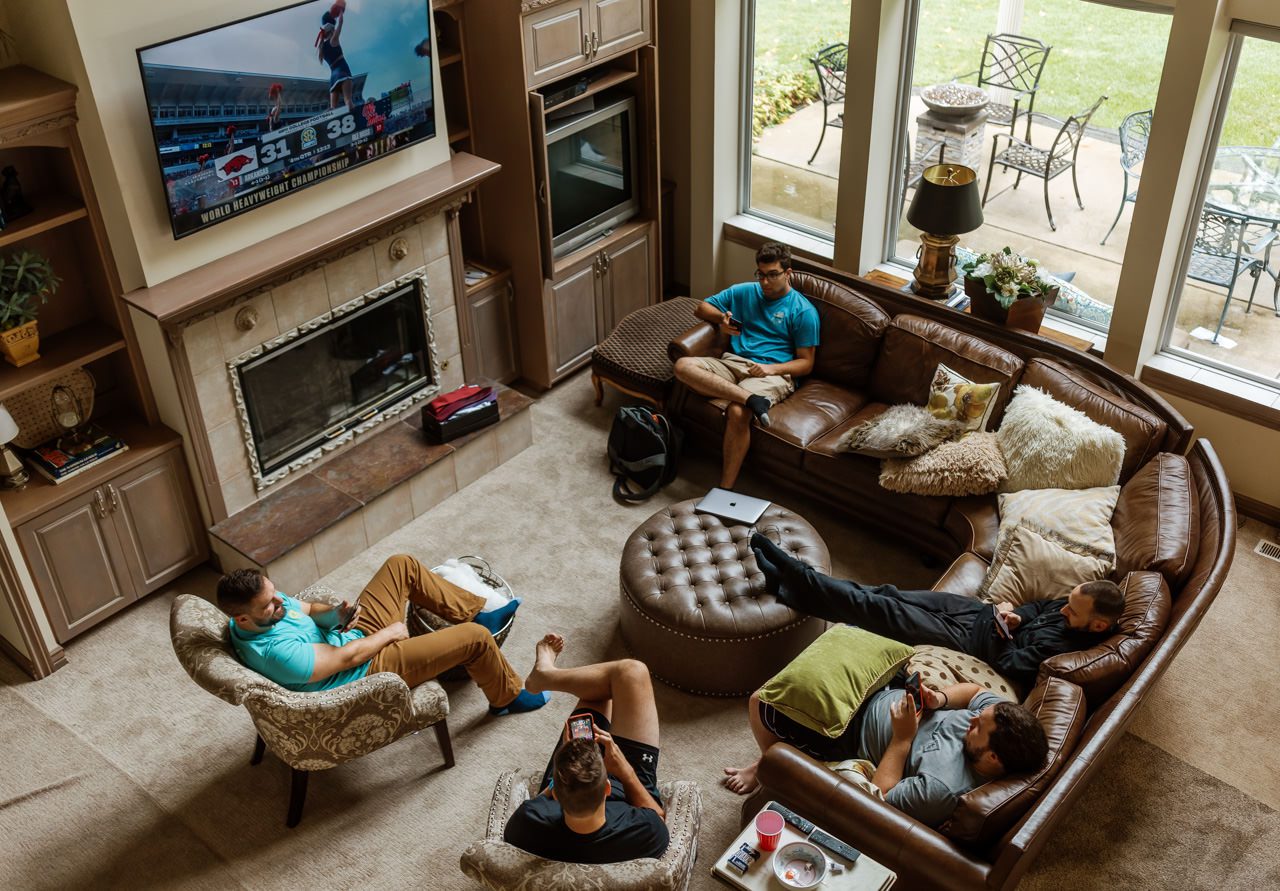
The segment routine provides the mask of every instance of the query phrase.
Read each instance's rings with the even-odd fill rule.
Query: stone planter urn
[[[1015,328],[1033,333],[1039,332],[1046,310],[1055,303],[1059,293],[1059,287],[1053,287],[1040,296],[1018,298],[1007,310],[987,289],[985,282],[979,278],[966,276],[964,280],[965,293],[970,297],[970,311],[972,315],[1005,327]]]
[[[6,361],[15,366],[20,367],[38,359],[39,336],[36,319],[16,327],[0,332],[0,349]]]

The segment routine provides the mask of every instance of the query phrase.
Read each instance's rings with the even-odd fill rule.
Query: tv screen
[[[174,238],[180,238],[435,135],[429,7],[427,0],[313,0],[137,50]]]

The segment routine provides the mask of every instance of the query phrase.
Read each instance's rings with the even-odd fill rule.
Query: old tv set
[[[429,3],[419,0],[310,0],[137,50],[174,238],[182,237],[436,135]]]

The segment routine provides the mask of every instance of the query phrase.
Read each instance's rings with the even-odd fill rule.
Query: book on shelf
[[[89,425],[82,433],[82,439],[87,442],[87,447],[73,452],[63,448],[58,444],[67,437],[61,437],[31,449],[20,450],[28,466],[55,484],[59,484],[97,465],[101,462],[128,450],[128,446],[120,439],[108,433],[96,425]]]

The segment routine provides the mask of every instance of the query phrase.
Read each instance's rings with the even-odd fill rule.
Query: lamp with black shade
[[[940,164],[925,168],[906,215],[907,221],[921,231],[921,246],[917,251],[918,262],[913,272],[911,291],[921,297],[938,300],[949,297],[955,276],[956,260],[954,250],[960,235],[975,230],[983,224],[983,216],[978,192],[976,171],[958,164]]]
[[[19,434],[18,426],[5,406],[0,402],[0,488],[17,489],[24,487],[29,480],[29,474],[18,457],[7,447]]]

